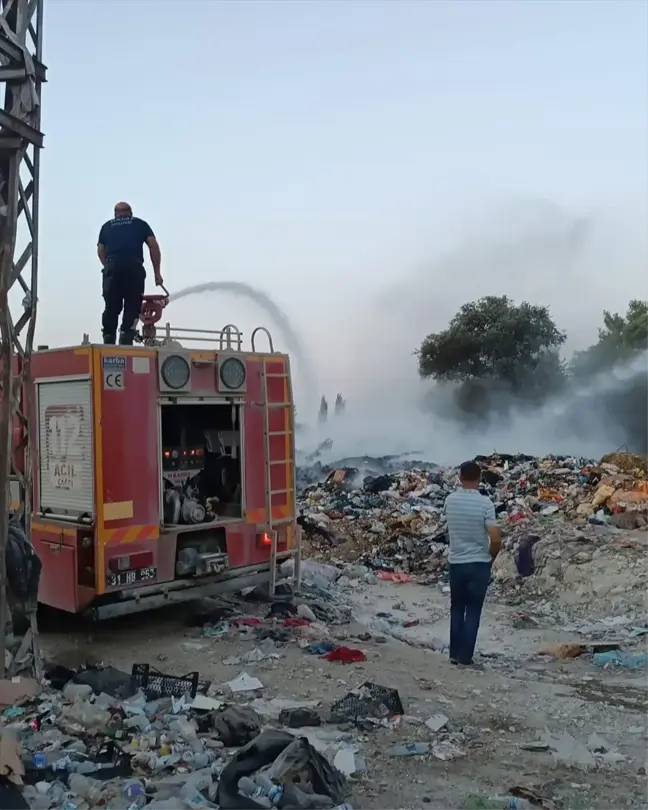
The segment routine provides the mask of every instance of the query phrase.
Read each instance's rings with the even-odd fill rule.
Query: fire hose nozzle
[[[145,325],[151,325],[160,321],[163,311],[169,302],[169,295],[167,290],[163,288],[165,295],[156,294],[143,296],[140,314],[140,321]]]

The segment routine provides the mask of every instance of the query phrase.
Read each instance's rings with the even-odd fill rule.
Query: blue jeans
[[[463,664],[471,664],[473,657],[479,628],[482,609],[491,575],[491,563],[472,563],[450,564],[451,619],[450,624],[450,659]]]

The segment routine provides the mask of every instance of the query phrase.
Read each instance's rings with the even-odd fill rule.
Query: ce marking
[[[124,390],[125,386],[124,373],[121,371],[104,371],[104,389],[113,390]]]

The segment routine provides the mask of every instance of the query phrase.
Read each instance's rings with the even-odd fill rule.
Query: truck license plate
[[[157,579],[157,567],[146,567],[137,569],[123,571],[116,573],[111,573],[107,575],[107,586],[113,588],[123,586],[128,586]]]

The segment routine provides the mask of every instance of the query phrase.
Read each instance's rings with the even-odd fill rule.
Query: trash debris
[[[19,705],[24,701],[32,698],[36,696],[40,690],[40,686],[37,681],[27,678],[16,677],[10,680],[6,679],[0,680],[0,708],[8,707],[15,707]]]
[[[262,690],[263,686],[262,682],[257,678],[249,675],[245,672],[243,672],[233,680],[227,682],[227,686],[235,693]]]
[[[540,807],[544,810],[556,810],[556,803],[540,791],[540,790],[530,786],[518,785],[513,785],[509,790],[509,794],[517,800],[514,805],[509,805],[509,807],[518,808],[522,810],[522,808]]]
[[[205,693],[209,689],[210,683],[199,683],[199,673],[195,671],[182,676],[167,675],[162,673],[146,664],[133,664],[131,676],[128,680],[128,691],[123,680],[123,674],[111,667],[99,670],[97,679],[93,678],[91,684],[96,695],[98,689],[114,697],[127,697],[138,689],[142,690],[150,701],[168,696],[183,696],[188,695],[193,699],[199,691]],[[109,680],[109,689],[103,688]],[[86,679],[90,674],[90,669],[86,673]],[[119,685],[115,687],[115,680]],[[78,676],[75,680],[79,683]]]
[[[336,647],[324,655],[325,659],[332,662],[338,662],[347,664],[354,663],[358,663],[367,661],[366,655],[360,650],[344,646]]]
[[[436,714],[428,718],[425,722],[425,726],[429,729],[434,732],[438,732],[448,724],[449,720],[445,715],[441,714]]]
[[[626,669],[638,669],[648,664],[648,653],[629,653],[618,650],[612,650],[604,652],[596,653],[593,658],[594,665],[601,667],[618,667]]]
[[[535,805],[524,798],[518,798],[513,795],[506,795],[485,797],[474,795],[470,795],[466,799],[462,806],[466,810],[527,810]]]
[[[192,698],[195,684],[201,685],[196,672],[182,677],[164,675],[140,664],[133,679],[141,687],[127,698],[113,696],[107,692],[95,693],[96,684],[76,683],[70,672],[60,674],[61,691],[47,687],[42,693],[32,687],[21,698],[23,704],[9,707],[2,715],[3,723],[18,723],[24,747],[22,753],[16,738],[3,728],[0,739],[0,803],[6,799],[10,808],[86,810],[97,805],[132,810],[146,806],[154,810],[185,807],[255,808],[277,806],[302,809],[331,807],[343,803],[347,789],[344,774],[305,738],[285,732],[263,730],[263,717],[250,705],[229,704],[196,691]],[[264,704],[286,724],[295,727],[311,726],[314,732],[322,719],[313,706],[290,705],[290,701],[257,699],[250,702]],[[349,776],[362,772],[365,767],[357,745],[338,740],[331,754]],[[257,691],[261,681],[243,672],[228,685],[234,695]],[[185,684],[186,693],[176,697],[179,683]],[[93,678],[103,669],[104,677],[110,668],[96,668]],[[239,749],[230,759],[229,748]],[[17,795],[6,797],[14,789]]]
[[[335,804],[339,804],[344,800],[347,788],[344,776],[327,762],[305,738],[296,738],[288,733],[270,729],[263,732],[248,744],[239,750],[225,767],[220,775],[216,799],[222,810],[238,810],[242,808],[254,808],[267,806],[250,798],[246,799],[240,792],[239,785],[241,780],[267,768],[267,777],[271,790],[275,785],[281,787],[282,807],[297,808],[326,807],[321,798],[326,797]],[[304,773],[308,773],[310,782],[305,784],[298,781]]]
[[[392,746],[387,752],[388,756],[395,756],[404,757],[411,756],[422,756],[430,753],[430,744],[426,743],[408,743]]]
[[[363,760],[358,755],[359,749],[357,745],[352,745],[343,743],[336,753],[332,763],[334,767],[347,777],[352,777],[363,772],[366,766]]]
[[[0,733],[0,777],[15,785],[22,785],[25,769],[23,765],[20,745],[17,738],[13,734],[3,729]]]
[[[405,714],[398,690],[379,685],[366,681],[343,698],[335,702],[331,708],[331,721],[339,723],[355,723],[369,719],[381,719]]]
[[[565,732],[555,736],[546,729],[544,738],[556,761],[566,765],[587,769],[592,768],[596,766],[596,760],[594,756],[586,746],[578,741],[571,735]]]
[[[587,649],[584,644],[574,643],[551,643],[542,645],[538,650],[538,654],[550,656],[559,660],[567,660],[579,657],[585,653]]]
[[[315,709],[301,707],[292,709],[283,709],[279,714],[278,718],[280,723],[291,728],[301,728],[311,726],[319,726],[321,723],[321,718],[319,714]]]
[[[261,732],[262,722],[258,714],[251,707],[230,706],[199,721],[203,727],[211,727],[222,744],[227,747],[242,746],[248,743]]]

